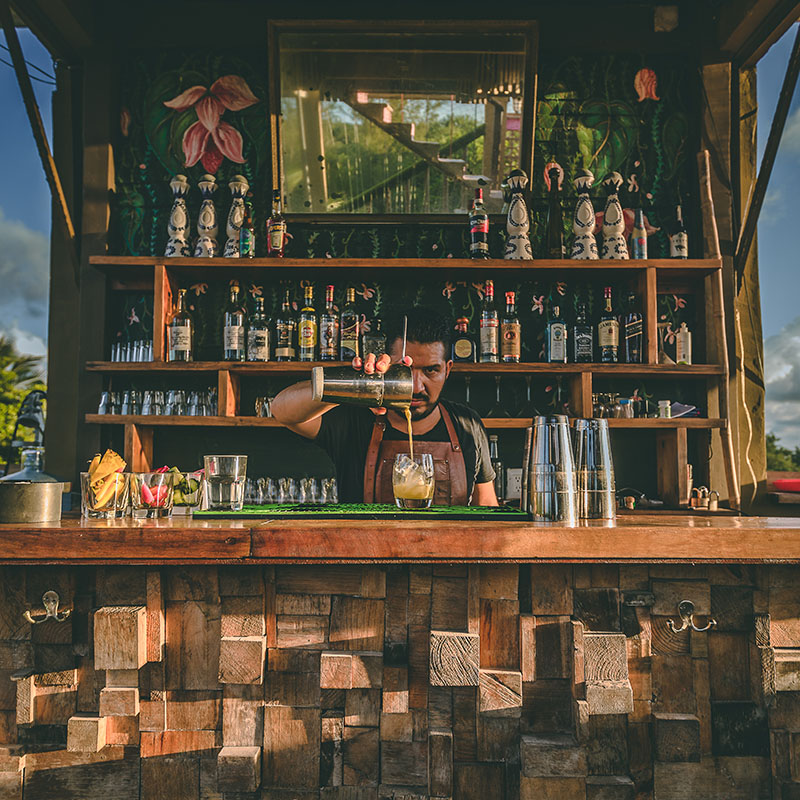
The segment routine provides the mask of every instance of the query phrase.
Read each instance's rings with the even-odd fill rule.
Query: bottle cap
[[[511,291],[505,293],[506,303],[509,304],[514,304],[515,302],[515,292]]]

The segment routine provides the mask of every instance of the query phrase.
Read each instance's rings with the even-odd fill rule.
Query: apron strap
[[[471,499],[467,494],[468,485],[465,462],[452,420],[451,416],[442,403],[440,409],[450,440],[451,446],[454,452],[454,456],[450,464],[450,476],[451,498],[455,498],[454,503],[457,504],[463,497],[463,504],[468,505]]]
[[[440,405],[440,412],[446,428],[452,448],[456,452],[460,452],[461,449],[450,414],[441,403]]]
[[[373,428],[370,441],[367,452],[364,471],[364,503],[375,503],[375,486],[377,470],[377,465],[386,422],[376,419]]]

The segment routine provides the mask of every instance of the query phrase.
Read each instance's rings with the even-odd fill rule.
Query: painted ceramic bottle
[[[607,194],[602,230],[603,234],[603,241],[601,259],[612,259],[625,260],[629,259],[628,249],[624,234],[625,226],[624,216],[618,195],[619,190],[623,182],[622,176],[617,172],[612,172],[603,180],[602,184]]]
[[[573,220],[573,230],[574,236],[571,254],[571,258],[579,260],[598,259],[598,249],[594,233],[595,221],[595,215],[589,192],[594,182],[594,176],[592,172],[586,169],[580,169],[573,183],[578,195]]]
[[[215,257],[218,253],[217,239],[218,227],[216,211],[213,201],[213,195],[217,188],[216,178],[212,175],[206,173],[198,183],[203,198],[199,213],[197,225],[198,237],[194,253],[194,257]]]
[[[223,256],[236,258],[240,257],[240,248],[239,244],[240,232],[245,216],[244,198],[250,188],[247,179],[241,175],[234,175],[228,185],[232,195],[232,204],[228,215],[226,228],[227,238]]]
[[[506,224],[508,237],[504,254],[504,260],[532,260],[533,256],[529,236],[530,220],[528,210],[524,196],[524,190],[528,183],[528,176],[522,169],[515,169],[508,176],[506,180],[511,192]]]
[[[165,251],[165,257],[191,256],[191,249],[188,240],[188,214],[185,199],[189,189],[189,184],[185,175],[177,174],[170,182],[170,187],[173,193],[174,199],[167,228],[169,236]]]

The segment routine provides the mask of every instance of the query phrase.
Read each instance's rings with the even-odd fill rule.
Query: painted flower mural
[[[649,99],[657,101],[661,99],[656,95],[657,85],[657,77],[655,72],[651,69],[643,68],[636,73],[634,80],[634,87],[637,93],[639,102]]]
[[[243,78],[233,74],[220,77],[209,87],[198,85],[190,87],[174,98],[163,103],[166,107],[179,111],[185,111],[193,107],[199,119],[184,132],[182,144],[186,167],[193,167],[199,160],[207,172],[214,175],[225,157],[236,163],[244,163],[242,134],[231,125],[221,120],[226,110],[237,111],[250,107],[259,101]]]

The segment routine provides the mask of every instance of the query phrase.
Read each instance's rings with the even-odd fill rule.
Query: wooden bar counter
[[[494,800],[743,800],[800,797],[800,589],[800,519],[628,513],[614,526],[586,525],[579,528],[500,522],[238,521],[89,522],[69,519],[55,525],[0,525],[0,799],[5,800],[141,798],[172,800]],[[46,616],[43,594],[57,592],[59,605]]]

